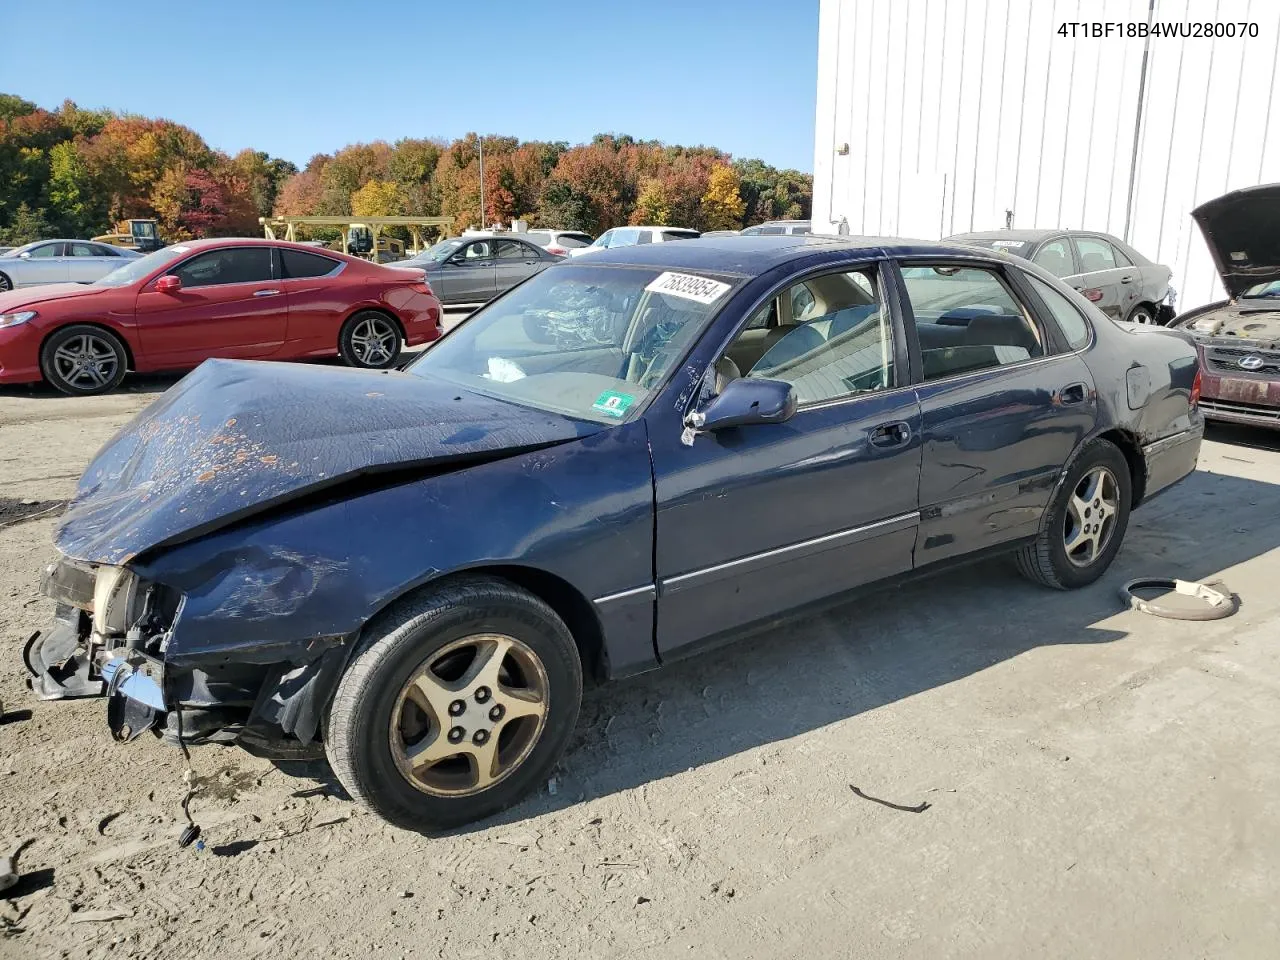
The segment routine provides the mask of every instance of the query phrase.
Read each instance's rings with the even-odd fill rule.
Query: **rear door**
[[[495,269],[496,294],[504,292],[545,267],[548,262],[544,258],[542,251],[522,241],[510,239],[500,239],[495,241],[496,248]]]
[[[1140,289],[1138,270],[1131,266],[1123,269],[1117,262],[1115,252],[1110,243],[1101,237],[1075,234],[1072,238],[1079,264],[1079,274],[1068,281],[1114,320],[1124,320],[1133,304],[1135,288]]]
[[[288,318],[287,296],[280,279],[276,275],[271,247],[262,245],[223,248],[200,252],[171,268],[166,274],[180,277],[183,287],[174,293],[159,293],[153,280],[138,295],[136,307],[137,324],[143,351],[150,363],[177,368],[194,365],[210,357],[237,358],[264,357],[277,351],[285,340]]]
[[[920,525],[914,554],[917,567],[1035,535],[1059,472],[1083,437],[1092,431],[1097,412],[1093,379],[1086,365],[1031,294],[1024,273],[1010,264],[981,265],[942,258],[902,261],[901,273],[922,421],[923,456],[920,479]]]
[[[65,251],[68,270],[68,281],[80,283],[90,283],[102,276],[123,262],[121,259],[107,256],[105,250],[101,246],[88,242],[67,242]]]

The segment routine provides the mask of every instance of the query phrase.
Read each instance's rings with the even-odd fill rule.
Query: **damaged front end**
[[[322,707],[345,661],[346,647],[342,642],[316,646],[304,662],[264,664],[206,662],[198,666],[177,666],[166,659],[175,626],[180,621],[185,600],[180,592],[143,579],[127,567],[89,564],[63,558],[45,567],[41,589],[57,603],[52,624],[29,639],[23,652],[33,694],[43,700],[104,696],[108,699],[107,720],[116,741],[133,741],[149,730],[172,744],[233,743],[264,756],[300,758],[319,755],[318,737]]]
[[[31,636],[24,649],[24,661],[31,675],[30,686],[37,697],[47,700],[105,695],[109,698],[108,715],[112,733],[119,740],[130,740],[155,727],[165,716],[163,655],[171,625],[177,619],[181,596],[157,584],[145,583],[126,567],[84,564],[64,559],[46,566],[42,580],[42,591],[57,602],[52,626]]]

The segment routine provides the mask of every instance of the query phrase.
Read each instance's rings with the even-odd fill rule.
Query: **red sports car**
[[[209,358],[293,360],[339,355],[351,366],[385,369],[395,362],[403,346],[423,344],[440,336],[441,306],[422,273],[388,268],[343,254],[292,243],[251,239],[218,239],[175,244],[136,260],[90,284],[55,284],[0,293],[0,384],[45,381],[66,394],[89,395],[117,387],[128,369],[143,372],[190,368]]]

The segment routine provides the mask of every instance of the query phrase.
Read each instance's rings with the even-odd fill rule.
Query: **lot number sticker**
[[[634,401],[633,396],[615,391],[605,391],[600,395],[592,406],[593,409],[613,417],[620,418],[624,417],[627,411]]]
[[[673,272],[664,272],[644,288],[650,292],[692,300],[704,304],[710,304],[731,288],[729,284],[699,276]]]

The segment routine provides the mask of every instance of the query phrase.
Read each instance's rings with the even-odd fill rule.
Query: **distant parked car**
[[[47,240],[30,243],[10,250],[0,255],[0,292],[36,285],[67,282],[90,283],[131,261],[142,257],[139,253],[102,243],[76,240]]]
[[[0,384],[45,381],[64,394],[79,395],[102,393],[120,384],[128,368],[141,372],[187,369],[209,358],[293,360],[339,355],[351,366],[378,369],[394,366],[403,346],[422,344],[439,337],[440,304],[420,275],[390,269],[347,255],[291,243],[254,239],[220,239],[177,244],[126,262],[125,266],[89,285],[57,284],[0,293]]]
[[[741,235],[742,231],[732,230],[714,230],[701,233],[701,238],[710,238],[732,236],[736,236]]]
[[[1280,250],[1276,246],[1277,225],[1280,221],[1280,183],[1237,190],[1192,210],[1230,299],[1212,303],[1179,316],[1173,323],[1195,339],[1203,372],[1202,407],[1206,418],[1280,429]]]
[[[565,258],[515,236],[507,234],[469,234],[462,237],[443,240],[412,259],[399,261],[389,266],[395,269],[422,269],[441,303],[450,305],[486,302],[540,271]]]
[[[1088,231],[1038,230],[1005,230],[961,234],[951,237],[949,241],[998,250],[1032,261],[1065,281],[1112,318],[1137,323],[1167,325],[1173,318],[1173,291],[1169,284],[1172,272],[1167,266],[1153,263],[1127,244],[1108,234]]]
[[[14,249],[12,246],[0,246],[0,257]]]
[[[553,254],[564,256],[568,256],[570,250],[588,247],[595,239],[589,234],[578,231],[564,231],[536,229],[519,234],[521,238],[529,240]]]
[[[641,226],[615,228],[607,231],[594,241],[589,247],[570,250],[570,256],[577,256],[598,250],[642,244],[699,238],[700,232],[690,229],[661,226]]]
[[[746,228],[741,231],[741,235],[784,235],[807,234],[811,232],[811,220],[778,220],[769,221]]]

